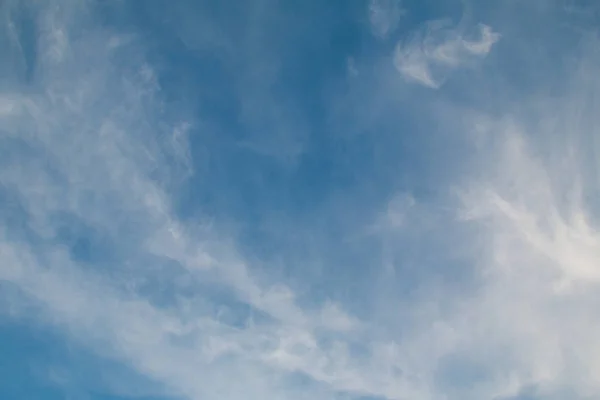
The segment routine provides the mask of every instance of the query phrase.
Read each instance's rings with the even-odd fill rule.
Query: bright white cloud
[[[591,133],[598,129],[600,121],[587,104],[587,99],[593,97],[599,88],[597,79],[585,72],[599,61],[593,51],[585,50],[587,55],[581,62],[579,72],[569,77],[566,92],[552,99],[542,96],[520,102],[520,111],[513,111],[499,119],[487,118],[485,123],[473,124],[485,138],[480,143],[481,157],[478,176],[464,193],[464,217],[477,224],[484,241],[483,251],[477,258],[485,288],[469,313],[478,320],[471,326],[478,326],[482,347],[504,346],[505,367],[493,366],[497,374],[504,368],[504,390],[514,394],[528,386],[537,388],[543,398],[553,396],[566,390],[575,398],[595,397],[600,391],[600,378],[598,362],[598,319],[592,311],[598,303],[600,240],[597,221],[598,209],[590,199],[597,191],[594,168],[598,148]]]
[[[436,21],[425,26],[422,31],[415,33],[411,40],[398,42],[394,56],[394,66],[406,80],[418,83],[431,88],[439,88],[454,69],[471,65],[475,62],[487,56],[494,44],[500,39],[500,35],[496,33],[488,26],[482,24],[478,26],[479,33],[474,39],[466,36],[456,28],[449,27],[448,21]]]

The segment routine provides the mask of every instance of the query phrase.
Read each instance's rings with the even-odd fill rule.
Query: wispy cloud
[[[377,115],[387,123],[377,137],[353,137],[361,151],[326,130],[311,143],[302,132],[283,133],[305,114],[287,114],[293,107],[276,103],[269,93],[277,87],[266,73],[239,82],[249,92],[234,101],[239,114],[223,114],[236,137],[249,136],[225,150],[204,131],[212,127],[191,107],[182,111],[156,59],[152,40],[131,30],[104,24],[93,4],[64,2],[28,10],[29,25],[16,18],[22,4],[10,2],[1,9],[11,28],[11,80],[0,90],[0,318],[9,322],[22,317],[35,321],[33,328],[48,328],[162,387],[157,394],[193,399],[451,399],[517,399],[526,392],[542,398],[598,396],[600,389],[598,298],[600,237],[597,228],[597,144],[594,134],[600,122],[592,102],[600,87],[596,72],[600,59],[593,51],[597,41],[582,46],[576,70],[552,97],[527,93],[513,102],[477,103],[458,106],[439,99],[435,107],[415,106],[417,116],[399,117],[395,102]],[[331,185],[331,191],[309,193],[310,211],[297,206],[295,220],[282,217],[269,240],[292,234],[299,272],[271,265],[210,213],[217,206],[204,199],[225,186],[231,198],[250,194],[209,178],[224,164],[213,163],[206,174],[197,172],[204,158],[237,157],[240,143],[276,158],[291,151],[311,184]],[[473,65],[489,53],[500,35],[484,24],[475,37],[447,25],[429,22],[423,30],[397,47],[394,66],[407,80],[439,89],[456,68]],[[380,175],[359,175],[359,168],[414,171],[413,165],[378,163],[385,149],[396,155],[398,131],[412,129],[426,115],[440,124],[454,147],[466,146],[473,157],[425,155],[430,164],[458,171],[451,182],[435,182],[437,193],[427,192],[419,174],[419,184],[380,188]],[[395,29],[399,2],[370,2],[368,13],[374,31],[384,38]],[[395,95],[387,86],[387,98],[361,94],[358,104],[372,111]],[[332,252],[341,260],[317,277],[308,273],[312,263],[334,259]],[[368,60],[360,60],[361,73],[347,83],[360,86],[370,79]],[[259,225],[267,218],[255,210],[259,201],[248,201],[248,223]],[[320,146],[303,159],[293,146],[298,136],[314,147]],[[193,189],[198,203],[193,210],[181,210],[182,196]],[[295,204],[302,202],[278,187],[269,193]],[[255,179],[268,183],[279,178],[279,171],[268,170]],[[410,142],[411,151],[433,148],[426,140]],[[300,167],[284,176],[295,185],[302,171]],[[287,248],[272,248],[283,260],[290,259]],[[306,252],[302,245],[309,240],[324,242]],[[352,165],[352,171],[327,167],[338,162]],[[336,71],[348,71],[345,52]],[[359,112],[348,123],[364,126]],[[352,192],[356,180],[370,181]],[[255,87],[265,82],[272,84],[270,90]],[[70,383],[53,375],[58,386]],[[357,202],[344,201],[360,191]],[[242,175],[240,163],[229,168]],[[308,276],[304,282],[289,276]]]
[[[400,0],[370,0],[368,7],[370,25],[374,35],[382,39],[386,38],[397,29],[401,18],[405,13]]]
[[[394,65],[404,78],[431,88],[439,88],[444,82],[452,71],[460,67],[470,66],[475,62],[484,58],[490,51],[493,45],[500,39],[500,35],[492,30],[489,26],[481,24],[478,27],[478,34],[472,38],[464,34],[457,28],[451,27],[447,21],[435,21],[426,25],[422,30],[414,34],[410,40],[402,41],[397,45],[394,56]]]
[[[94,27],[95,22],[78,15],[63,19],[42,17],[38,22],[42,28],[38,45],[40,50],[34,94],[18,89],[3,96],[4,147],[19,154],[4,161],[1,178],[6,194],[18,198],[22,208],[17,218],[25,225],[25,232],[8,226],[2,231],[2,281],[12,285],[38,305],[44,320],[66,331],[71,338],[130,365],[139,372],[165,384],[173,393],[192,398],[313,398],[321,389],[297,391],[282,386],[286,373],[299,372],[340,391],[381,392],[374,383],[346,353],[347,339],[338,339],[327,345],[319,342],[322,335],[350,334],[358,329],[358,322],[331,301],[311,311],[297,306],[294,292],[283,283],[259,283],[233,247],[210,230],[196,233],[174,214],[168,192],[173,189],[173,177],[188,174],[191,161],[185,135],[190,123],[172,119],[161,98],[160,88],[151,67],[144,62],[136,40],[122,40],[114,47],[115,36]],[[105,254],[79,260],[69,243],[61,243],[62,230],[71,228],[72,220],[105,237]],[[228,307],[214,302],[205,283],[226,293],[230,303],[239,303],[242,309],[229,309],[242,325],[221,318]],[[63,33],[70,24],[87,24],[76,40]],[[238,383],[232,386],[228,381],[234,370]],[[166,293],[168,298],[158,301],[158,292]],[[60,48],[50,45],[60,36]],[[179,292],[187,287],[188,296]]]

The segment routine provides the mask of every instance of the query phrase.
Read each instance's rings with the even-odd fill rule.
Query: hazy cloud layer
[[[600,124],[594,101],[600,91],[598,41],[591,28],[556,1],[542,7],[499,4],[474,11],[456,26],[407,3],[383,1],[358,2],[341,11],[334,5],[251,2],[238,9],[204,3],[150,4],[131,9],[124,3],[54,1],[39,3],[7,1],[0,8],[0,136],[0,328],[14,329],[13,347],[38,351],[12,356],[36,367],[6,371],[7,382],[31,379],[30,388],[18,388],[20,396],[42,395],[81,398],[277,399],[591,399],[600,395],[600,298],[597,129]],[[74,358],[51,356],[49,350],[63,341],[71,346]],[[38,335],[54,339],[39,347],[18,342]],[[394,51],[381,44],[393,34],[401,36]],[[8,383],[0,385],[0,397],[16,396]],[[510,65],[543,66],[534,71],[516,72]],[[523,19],[536,21],[544,27],[533,34]],[[399,21],[405,14],[420,20],[404,27]],[[523,52],[528,43],[546,46],[537,52]],[[556,65],[547,61],[555,54],[565,54]],[[414,83],[439,90],[420,90]]]

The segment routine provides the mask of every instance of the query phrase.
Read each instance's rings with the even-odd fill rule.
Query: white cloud
[[[486,123],[478,123],[481,157],[477,164],[478,172],[471,185],[464,193],[464,217],[478,226],[478,236],[483,239],[484,246],[477,259],[484,285],[470,312],[477,319],[478,333],[472,328],[464,328],[463,336],[482,335],[479,339],[489,349],[496,345],[504,347],[505,368],[495,364],[494,369],[512,374],[515,386],[512,390],[508,380],[504,383],[507,392],[517,392],[528,386],[537,388],[542,396],[551,396],[569,389],[571,398],[595,397],[600,391],[600,365],[598,361],[598,318],[593,310],[600,299],[597,294],[600,283],[600,235],[598,231],[598,208],[591,199],[597,193],[598,185],[593,167],[598,150],[593,134],[598,128],[600,121],[586,103],[600,88],[598,80],[586,72],[599,62],[592,46],[582,46],[585,53],[577,72],[567,78],[567,90],[553,99],[541,96],[519,102],[519,111],[511,110],[501,118],[488,117]]]
[[[468,38],[457,29],[448,27],[447,21],[438,21],[427,24],[423,30],[414,34],[411,40],[398,42],[394,56],[394,64],[396,68],[406,80],[418,83],[431,88],[439,88],[454,69],[470,65],[486,56],[490,51],[492,47],[499,39],[500,35],[496,33],[488,26],[482,24],[478,26],[479,32],[478,37],[473,39]]]

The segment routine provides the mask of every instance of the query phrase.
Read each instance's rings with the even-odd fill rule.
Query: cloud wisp
[[[381,39],[385,39],[397,29],[399,24],[400,20],[406,11],[402,7],[400,0],[370,0],[368,7],[370,25],[374,35]]]
[[[500,39],[500,35],[492,30],[489,26],[482,24],[478,25],[478,34],[471,38],[465,35],[457,28],[451,27],[448,21],[442,20],[428,23],[420,32],[415,33],[411,39],[398,43],[394,56],[394,65],[399,72],[406,80],[420,84],[430,88],[437,89],[442,85],[452,71],[462,67],[467,67],[486,57],[491,50],[493,45]]]

